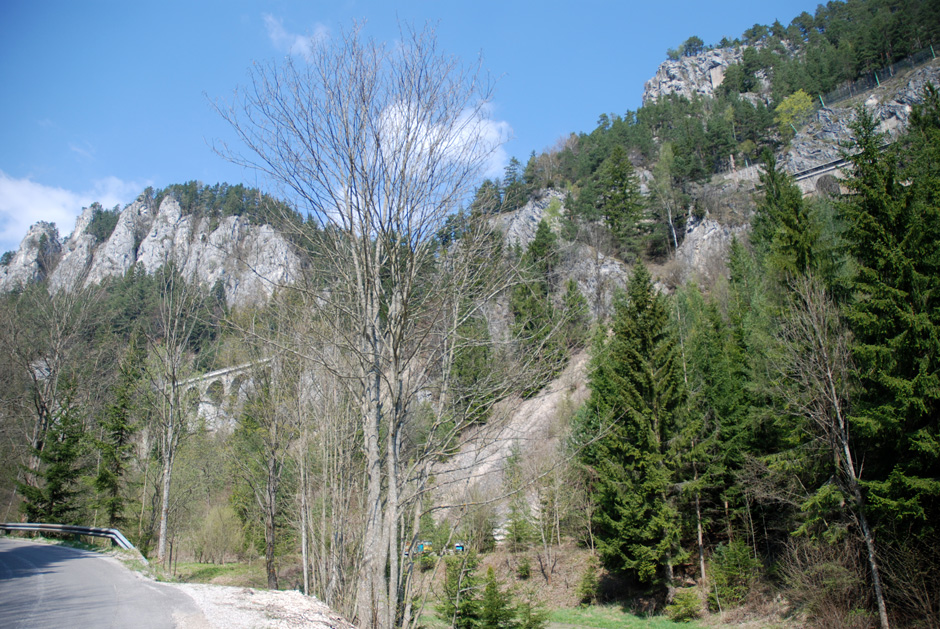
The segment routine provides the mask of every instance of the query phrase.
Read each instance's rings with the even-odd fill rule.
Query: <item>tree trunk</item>
[[[842,415],[840,407],[836,405],[837,426],[839,433],[849,485],[856,507],[859,522],[866,548],[868,560],[872,576],[872,584],[878,609],[880,622],[882,629],[890,629],[879,568],[875,552],[875,543],[874,536],[869,527],[866,518],[864,501],[849,445],[848,428]],[[829,381],[831,393],[835,394],[835,389],[831,377]]]
[[[275,545],[276,539],[275,534],[276,512],[277,470],[276,461],[273,454],[269,454],[267,475],[265,509],[265,564],[268,589],[278,590],[278,583],[275,559]]]
[[[382,615],[379,610],[386,566],[386,557],[387,547],[382,546],[382,478],[381,459],[379,447],[379,433],[381,422],[381,407],[379,396],[380,374],[376,373],[367,377],[369,384],[366,393],[367,401],[364,413],[364,425],[366,477],[366,496],[362,562],[360,569],[356,608],[358,625],[367,629],[381,627],[379,623]]]
[[[309,517],[308,496],[307,492],[308,478],[306,466],[306,452],[307,444],[305,435],[302,444],[301,456],[299,461],[301,478],[300,479],[300,495],[301,501],[300,508],[301,546],[304,595],[309,597],[310,593],[310,578],[309,569],[310,565],[308,553],[309,542],[308,537]]]
[[[700,576],[703,586],[706,582],[706,573],[705,558],[703,536],[703,529],[700,502],[700,494],[696,492],[695,502],[696,512],[697,540],[699,559]],[[697,479],[697,472],[696,474],[696,481]]]
[[[168,522],[169,508],[169,500],[172,470],[173,466],[172,455],[165,453],[162,477],[161,500],[161,508],[159,530],[159,538],[157,558],[159,561],[163,561],[166,555],[167,549]]]

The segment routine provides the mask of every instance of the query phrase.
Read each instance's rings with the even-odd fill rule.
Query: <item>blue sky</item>
[[[695,34],[711,45],[725,36],[734,38],[755,23],[788,22],[802,11],[814,11],[816,3],[805,0],[697,2],[688,0],[542,2],[427,0],[392,2],[350,0],[297,2],[245,0],[129,1],[1,0],[0,5],[0,252],[16,248],[30,225],[39,220],[55,221],[62,235],[69,234],[82,208],[97,200],[107,207],[130,202],[148,185],[159,187],[195,179],[210,184],[222,181],[268,187],[255,174],[228,163],[211,151],[212,142],[232,140],[234,134],[210,107],[210,101],[229,98],[236,87],[245,84],[251,62],[282,58],[305,37],[331,35],[365,19],[365,34],[385,42],[397,39],[399,23],[435,23],[440,49],[470,62],[482,54],[484,66],[498,81],[491,111],[493,122],[508,135],[501,160],[515,155],[524,163],[531,151],[542,152],[568,133],[593,130],[600,112],[620,113],[640,107],[643,85],[665,58],[665,52]]]

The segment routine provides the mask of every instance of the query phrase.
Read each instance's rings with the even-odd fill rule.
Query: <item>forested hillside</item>
[[[433,32],[410,33],[401,47],[379,51],[355,31],[316,51],[307,70],[290,64],[260,69],[253,88],[220,112],[251,149],[241,164],[258,158],[293,200],[288,204],[239,185],[185,183],[145,192],[132,211],[89,207],[82,232],[92,270],[125,216],[135,256],[146,240],[166,242],[165,265],[132,264],[124,274],[55,285],[53,271],[78,240],[35,243],[35,278],[0,297],[1,518],[116,527],[172,575],[178,563],[264,565],[244,582],[309,592],[363,627],[542,627],[607,603],[684,622],[711,614],[715,623],[757,622],[779,626],[940,627],[940,196],[940,94],[932,84],[918,90],[897,125],[875,117],[869,104],[937,68],[931,47],[940,44],[940,2],[849,0],[709,46],[694,36],[666,54],[672,61],[728,48],[721,84],[708,95],[661,94],[634,112],[601,115],[596,130],[568,135],[553,148],[509,163],[502,180],[479,180],[486,136],[466,126],[466,107],[480,107],[488,95],[433,51]],[[234,219],[276,230],[293,257],[291,281],[268,281],[267,299],[232,305],[225,296],[244,279],[204,283],[173,260],[210,260],[185,255]],[[805,195],[784,165],[812,126],[835,115],[828,98],[848,80],[862,91],[840,104],[852,113],[839,140],[843,164],[836,185]],[[707,220],[725,230],[727,249],[711,269],[675,270],[690,227]],[[243,240],[232,239],[230,269],[262,275]],[[167,210],[192,231],[166,239],[156,227]],[[390,107],[401,117],[394,133],[371,113]],[[724,177],[758,163],[756,182]],[[456,160],[452,139],[480,134]],[[868,75],[881,92],[864,91]]]

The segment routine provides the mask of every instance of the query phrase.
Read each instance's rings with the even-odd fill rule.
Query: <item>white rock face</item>
[[[269,225],[255,226],[242,217],[226,217],[213,226],[211,220],[183,214],[177,200],[166,196],[156,211],[143,201],[137,201],[124,208],[110,237],[100,245],[87,231],[94,211],[88,207],[77,220],[75,230],[64,242],[60,242],[54,225],[42,223],[33,226],[9,264],[0,268],[0,290],[9,291],[25,284],[38,281],[49,273],[50,291],[56,291],[97,284],[108,278],[122,275],[138,264],[148,273],[153,273],[169,262],[173,262],[186,278],[208,288],[222,282],[229,305],[237,308],[260,303],[270,298],[277,286],[288,284],[296,279],[300,263],[285,239]]]
[[[135,246],[136,236],[142,228],[141,223],[147,220],[148,213],[144,204],[138,201],[129,205],[121,212],[114,230],[108,240],[100,245],[95,253],[94,258],[84,283],[85,286],[98,284],[106,278],[123,275],[137,262]]]
[[[592,246],[579,243],[559,243],[563,246],[562,261],[558,269],[559,277],[572,278],[587,301],[593,317],[604,316],[610,312],[614,293],[625,286],[629,268],[622,261],[604,254]],[[523,252],[534,238],[539,222],[547,217],[550,227],[557,232],[557,220],[552,216],[547,216],[546,209],[557,200],[559,216],[564,213],[565,192],[555,190],[544,190],[538,197],[531,199],[521,208],[513,212],[498,215],[494,220],[496,225],[504,234],[506,243],[512,246],[519,245]]]
[[[565,277],[569,277],[576,282],[580,291],[587,301],[592,315],[596,318],[610,315],[613,311],[613,296],[617,291],[625,288],[629,277],[629,267],[620,260],[603,254],[595,248],[584,244],[573,244],[565,256],[565,268],[562,272]]]
[[[546,210],[554,199],[560,204],[560,212],[564,211],[565,194],[557,190],[550,189],[542,191],[536,198],[531,199],[521,208],[512,212],[498,215],[494,219],[497,227],[504,233],[507,244],[513,245],[517,244],[524,250],[534,238],[539,223],[545,215]]]
[[[178,203],[173,199],[167,196],[162,202],[156,215],[147,223],[149,230],[141,242],[136,260],[148,274],[152,274],[168,262],[177,262],[174,251],[178,232],[182,218],[182,213]]]
[[[676,253],[676,259],[679,264],[682,282],[699,276],[710,282],[725,272],[725,263],[733,237],[743,238],[747,231],[747,226],[728,226],[709,218],[697,219],[691,216],[687,223],[685,236]]]
[[[93,256],[96,239],[92,235],[84,233],[92,219],[94,207],[87,207],[77,219],[75,228],[62,247],[59,261],[49,277],[49,286],[51,291],[55,292],[79,285],[86,270]]]
[[[54,224],[46,222],[38,222],[30,228],[27,234],[21,242],[20,247],[6,266],[0,266],[0,291],[7,292],[15,290],[34,282],[41,281],[50,271],[61,249],[58,232]]]
[[[690,99],[697,95],[711,96],[723,81],[727,67],[741,61],[744,46],[733,48],[713,49],[694,56],[682,57],[677,60],[668,60],[661,64],[653,78],[646,82],[644,88],[643,101],[644,105],[668,94],[679,94]]]

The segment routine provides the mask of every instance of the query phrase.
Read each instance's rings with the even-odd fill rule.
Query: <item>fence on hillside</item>
[[[881,80],[886,80],[906,69],[912,69],[936,59],[936,55],[932,45],[895,63],[863,76],[853,81],[846,82],[835,89],[818,97],[819,103],[824,107],[843,101],[880,86]],[[756,167],[745,160],[746,168],[732,171],[730,165],[717,169],[714,174],[733,178],[739,181],[746,180],[756,180]],[[826,164],[819,167],[824,168],[830,165]]]
[[[844,83],[835,89],[819,96],[822,106],[827,107],[835,103],[843,101],[880,86],[881,81],[889,79],[902,70],[915,68],[937,58],[932,45],[919,52],[913,54],[893,64],[867,74],[855,80]]]

